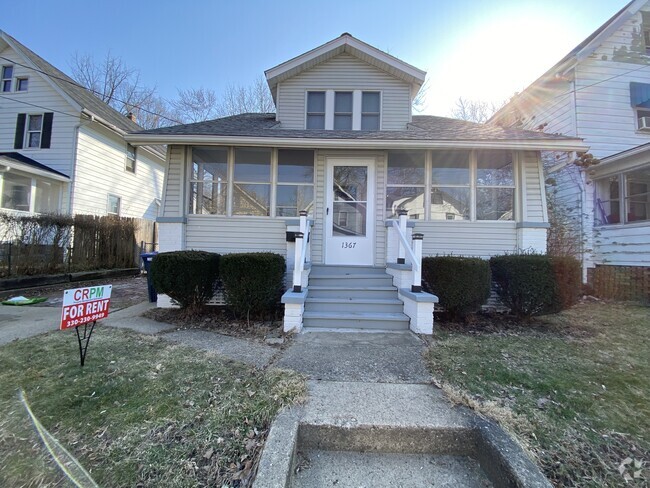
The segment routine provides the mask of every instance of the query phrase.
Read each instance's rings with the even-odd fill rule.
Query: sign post
[[[112,285],[99,286],[80,288],[64,291],[63,304],[60,326],[60,331],[74,327],[78,340],[81,366],[83,367],[90,339],[97,321],[108,316],[109,310]],[[80,326],[83,326],[83,334],[80,333]]]

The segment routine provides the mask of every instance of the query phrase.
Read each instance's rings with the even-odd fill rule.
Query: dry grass
[[[429,353],[429,362],[435,377],[453,399],[497,420],[508,430],[516,434],[521,442],[538,460],[548,477],[558,486],[647,486],[650,439],[650,410],[648,402],[650,395],[650,309],[638,306],[607,303],[583,303],[566,312],[537,319],[530,323],[518,323],[506,318],[482,319],[464,328],[457,325],[439,328]]]
[[[100,486],[249,486],[271,421],[279,409],[302,399],[306,394],[304,379],[293,373],[276,370],[263,371],[210,354],[121,330],[100,328],[93,335],[85,368],[79,368],[76,340],[72,331],[53,333],[0,347],[0,466],[0,486],[69,486],[68,482],[49,457],[18,398],[17,390],[23,388],[35,414],[46,428],[78,459]]]

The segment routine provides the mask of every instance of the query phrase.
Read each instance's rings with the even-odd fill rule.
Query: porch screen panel
[[[23,211],[30,211],[31,189],[32,181],[30,177],[19,175],[12,172],[5,172],[2,176],[2,208]]]
[[[278,154],[277,185],[276,196],[276,217],[290,217],[297,216],[301,210],[306,210],[309,215],[313,214],[314,191],[314,152],[307,150],[289,150],[279,149]]]
[[[432,156],[430,216],[431,220],[470,220],[471,196],[469,151],[433,151]]]
[[[270,216],[271,161],[271,149],[245,148],[235,148],[235,154],[232,209],[232,215]]]
[[[625,190],[626,206],[627,212],[626,221],[631,222],[646,221],[650,219],[650,169],[644,168],[638,170],[632,171],[625,174],[625,179],[626,185]]]
[[[227,177],[228,173],[227,168],[228,150],[224,148],[202,147],[193,147],[192,152],[192,172],[190,176],[190,194],[189,213],[194,214],[204,214],[225,215],[227,208],[228,186]]]
[[[424,219],[425,171],[425,153],[421,151],[389,151],[388,158],[387,190],[386,197],[386,217],[390,219],[398,218],[397,210],[406,210],[410,219]]]
[[[476,187],[476,220],[514,220],[514,195],[513,156],[511,151],[478,151],[477,156]]]
[[[333,166],[333,209],[332,232],[333,236],[365,236],[367,224],[366,220],[367,212],[368,168],[364,166]]]

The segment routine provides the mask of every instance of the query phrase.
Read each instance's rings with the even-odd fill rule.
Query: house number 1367
[[[356,247],[356,242],[342,242],[341,247],[345,249],[352,249]]]

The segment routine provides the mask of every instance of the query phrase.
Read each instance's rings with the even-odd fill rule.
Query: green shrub
[[[501,299],[511,310],[517,316],[523,318],[550,313],[557,310],[557,296],[555,278],[550,257],[546,255],[526,254],[519,255],[508,255],[492,257],[490,263],[493,279],[496,285],[497,291]]]
[[[436,257],[425,257],[422,261],[422,275],[426,289],[438,297],[441,305],[452,319],[461,319],[470,313],[478,311],[490,295],[491,281],[489,262],[479,258],[472,258],[449,256],[438,256]]]
[[[179,303],[182,308],[195,307],[202,305],[213,296],[215,284],[219,276],[220,255],[203,251],[176,251],[157,254],[151,264],[151,277],[153,285],[158,293],[166,294]]]
[[[582,289],[582,271],[580,262],[573,257],[567,256],[551,256],[551,262],[556,284],[556,297],[557,311],[563,310],[569,308],[577,303]]]
[[[272,253],[243,253],[224,255],[221,259],[221,278],[224,288],[226,302],[234,314],[241,317],[261,316],[272,311],[278,304],[284,289],[284,280],[286,268],[285,259],[280,255]]]

